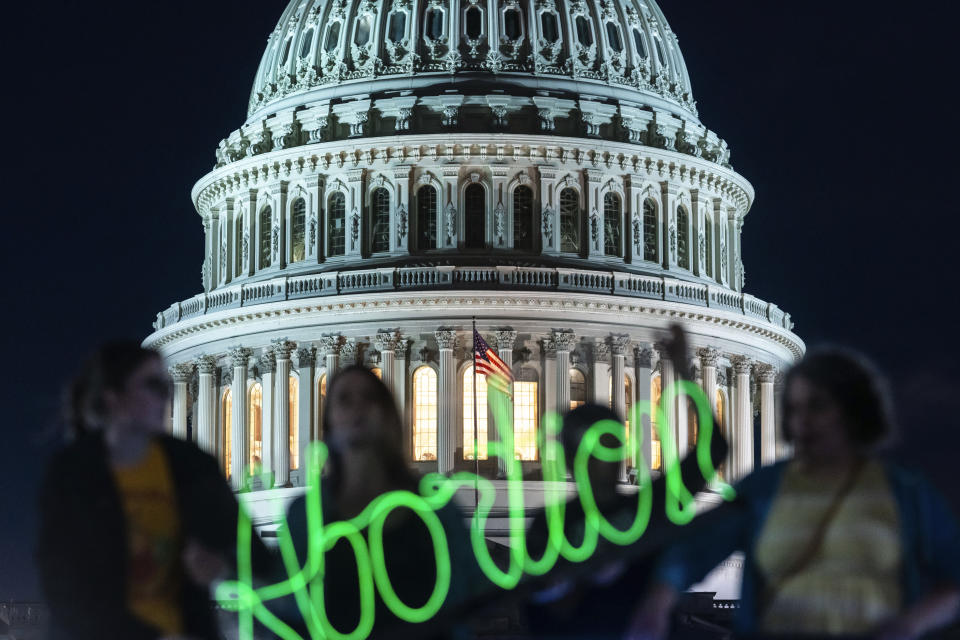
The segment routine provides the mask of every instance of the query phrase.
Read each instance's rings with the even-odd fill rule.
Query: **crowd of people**
[[[269,616],[298,637],[308,638],[327,628],[380,638],[465,638],[474,635],[474,620],[494,606],[520,611],[526,638],[670,638],[673,612],[682,593],[735,551],[744,552],[742,595],[732,631],[739,637],[835,637],[918,638],[954,623],[960,611],[960,528],[944,498],[919,474],[890,463],[880,454],[893,429],[880,377],[857,354],[835,349],[810,352],[786,374],[781,425],[794,450],[792,458],[757,470],[736,484],[735,498],[679,527],[666,516],[667,477],[652,479],[650,519],[642,538],[626,546],[601,542],[588,560],[563,559],[543,576],[530,576],[509,592],[494,586],[479,567],[465,516],[452,502],[437,511],[451,561],[445,598],[437,613],[421,623],[399,618],[357,568],[358,556],[347,537],[322,550],[322,578],[311,587],[325,623],[305,619],[293,594],[266,603]],[[190,443],[167,435],[166,413],[171,387],[161,356],[134,343],[111,343],[98,350],[76,377],[65,402],[69,442],[51,462],[40,494],[41,524],[36,556],[51,617],[50,638],[208,640],[222,637],[210,594],[217,583],[236,575],[239,505],[214,459]],[[286,524],[299,567],[311,561],[311,511],[327,522],[353,519],[378,497],[392,491],[420,492],[420,480],[403,457],[402,421],[390,390],[365,367],[347,367],[329,381],[323,419],[323,440],[329,451],[321,492],[298,497],[288,508]],[[638,511],[638,497],[622,492],[619,462],[592,456],[585,467],[592,497],[590,512],[579,496],[565,504],[562,531],[552,531],[547,510],[536,513],[527,531],[525,552],[538,559],[559,543],[579,546],[597,518],[625,529]],[[434,560],[434,540],[423,519],[409,509],[396,509],[375,532],[394,597],[413,610],[431,599],[441,568]],[[623,420],[606,407],[587,404],[564,415],[559,436],[569,469],[592,424]],[[250,540],[254,584],[270,585],[288,578],[290,559],[267,547],[255,533]],[[691,493],[706,488],[701,462],[693,454],[680,462],[680,478]],[[715,432],[708,454],[719,467],[728,448],[721,434]],[[675,331],[670,342],[674,362],[686,362],[683,332]],[[607,432],[599,442],[612,450],[621,445]],[[508,563],[510,550],[500,550],[492,555]]]

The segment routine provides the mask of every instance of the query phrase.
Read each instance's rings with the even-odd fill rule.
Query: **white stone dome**
[[[462,93],[489,91],[491,85],[506,95],[528,96],[540,93],[565,97],[588,95],[604,101],[655,108],[696,123],[696,113],[689,78],[676,38],[654,0],[612,0],[557,2],[553,0],[470,0],[454,3],[438,0],[292,0],[270,37],[253,86],[248,114],[249,122],[288,108],[312,102],[372,93],[413,92],[420,96],[452,90]]]

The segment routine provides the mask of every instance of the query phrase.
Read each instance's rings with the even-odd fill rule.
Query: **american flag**
[[[500,359],[496,353],[484,340],[474,328],[474,357],[476,373],[486,376],[488,386],[495,388],[512,398],[512,385],[514,377],[509,367]]]

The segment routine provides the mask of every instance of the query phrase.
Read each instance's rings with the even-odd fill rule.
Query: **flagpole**
[[[477,389],[476,352],[477,345],[476,340],[476,320],[474,315],[473,320],[473,334],[471,338],[473,345],[473,416],[474,438],[473,451],[475,463],[475,513],[478,508],[479,492],[478,488],[479,470],[478,429]]]

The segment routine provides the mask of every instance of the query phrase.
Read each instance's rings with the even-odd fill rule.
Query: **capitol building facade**
[[[590,401],[608,404],[622,416],[643,399],[656,402],[677,368],[657,347],[668,325],[679,322],[688,332],[694,374],[713,404],[732,447],[723,475],[731,481],[785,453],[776,424],[777,376],[805,350],[786,312],[745,292],[741,229],[755,196],[750,183],[732,169],[727,143],[700,122],[677,39],[654,0],[292,0],[273,30],[255,79],[246,122],[218,145],[215,166],[191,192],[205,232],[202,292],[159,313],[146,343],[167,358],[175,384],[172,431],[216,455],[236,489],[250,486],[249,468],[263,470],[251,487],[264,496],[301,486],[306,444],[323,436],[322,415],[328,377],[347,364],[368,365],[390,386],[403,413],[407,459],[421,471],[473,469],[478,454],[483,474],[496,475],[497,463],[485,454],[496,430],[484,409],[478,415],[479,451],[473,451],[472,323],[513,370],[516,452],[526,476],[535,480],[539,471],[537,433],[544,415]],[[685,397],[664,409],[681,453],[695,445],[698,425]],[[625,466],[660,468],[659,439],[648,418],[627,427],[644,443],[642,455]],[[486,390],[481,377],[476,391],[483,408]]]

